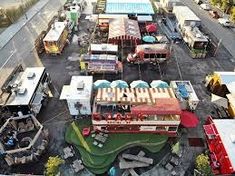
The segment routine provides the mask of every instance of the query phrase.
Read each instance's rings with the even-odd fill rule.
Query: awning
[[[219,95],[211,94],[211,102],[219,106],[226,108],[228,108],[228,100],[226,98],[218,96]]]
[[[197,116],[193,113],[188,111],[183,111],[181,114],[181,125],[187,128],[194,128],[198,125],[199,121]]]
[[[203,125],[204,130],[206,135],[215,135],[215,132],[212,125]]]
[[[148,15],[138,15],[137,18],[138,21],[141,22],[152,22],[153,20],[152,16]]]
[[[157,30],[157,28],[155,24],[150,24],[146,26],[147,33],[148,32],[156,32]]]
[[[152,105],[146,105],[148,104],[140,105],[136,106],[131,108],[131,113],[134,114],[139,114],[141,113],[147,115],[180,115],[181,113],[181,109],[178,100],[175,98],[157,98],[156,100],[156,104]]]

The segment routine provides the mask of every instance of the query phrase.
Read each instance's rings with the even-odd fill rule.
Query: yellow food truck
[[[65,46],[67,42],[68,32],[67,27],[67,23],[65,22],[54,22],[54,24],[52,24],[51,28],[43,40],[44,47],[47,54],[61,54],[63,49]]]

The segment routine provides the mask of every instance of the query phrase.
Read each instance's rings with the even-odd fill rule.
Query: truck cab
[[[138,45],[136,46],[135,53],[132,53],[128,54],[127,59],[128,62],[131,63],[149,63],[153,64],[162,63],[166,61],[170,58],[170,48],[168,44],[164,44],[160,43],[159,44],[155,44],[147,45],[149,44]]]

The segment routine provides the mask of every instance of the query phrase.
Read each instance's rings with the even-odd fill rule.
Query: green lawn
[[[90,122],[86,120],[82,120],[78,122],[74,122],[67,128],[65,136],[66,141],[76,146],[80,153],[85,166],[91,171],[96,174],[101,174],[108,170],[111,164],[115,159],[118,154],[125,149],[135,146],[141,146],[147,149],[151,152],[158,152],[164,145],[168,138],[167,136],[152,134],[110,134],[102,149],[97,147],[92,144],[94,139],[91,137],[83,137],[81,133],[81,129],[90,125]]]

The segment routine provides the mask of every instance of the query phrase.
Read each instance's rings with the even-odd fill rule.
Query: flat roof
[[[110,52],[118,52],[118,45],[116,45],[103,43],[101,44],[92,44],[90,45],[90,49],[91,53],[93,51],[100,51],[107,52],[105,51]]]
[[[66,23],[64,22],[54,22],[53,26],[55,27],[53,28],[51,28],[49,32],[47,34],[43,40],[44,41],[50,41],[48,42],[53,41],[58,41],[60,37],[66,26]]]
[[[227,153],[232,166],[235,170],[235,119],[214,119],[213,121],[219,134],[225,149]]]
[[[206,36],[196,27],[192,28],[191,26],[185,26],[184,28],[186,29],[187,33],[187,35],[192,36],[190,37],[194,39],[194,41],[204,42],[208,42],[208,40]]]
[[[174,6],[173,9],[173,14],[174,12],[177,18],[181,18],[185,21],[201,21],[199,17],[195,15],[195,14],[189,7],[185,6]]]
[[[100,54],[90,54],[92,55],[88,54],[84,54],[81,58],[84,60],[91,61],[114,61],[114,62],[118,61],[118,57],[116,55]]]
[[[176,88],[177,90],[179,84],[181,84],[185,85],[185,87],[188,93],[189,93],[189,97],[190,99],[195,101],[199,101],[198,97],[190,81],[186,80],[183,81],[179,80],[174,80],[176,81],[172,81],[171,80],[170,85],[173,89],[175,93],[176,92]]]
[[[21,72],[12,84],[12,85],[17,84],[19,89],[18,93],[15,93],[13,92],[6,103],[7,106],[26,105],[28,105],[34,93],[41,78],[43,73],[44,73],[45,67],[27,67],[24,72]],[[22,91],[20,94],[19,91]]]
[[[219,75],[220,76],[221,84],[225,84],[225,85],[230,83],[235,82],[235,72],[214,72],[214,73]]]
[[[161,43],[157,43],[159,44],[147,44],[137,45],[136,47],[136,51],[137,53],[141,51],[144,51],[146,53],[152,53],[159,52],[161,50],[169,50],[169,45],[167,44]]]
[[[137,19],[139,22],[143,22],[150,21],[148,22],[152,21],[151,22],[153,21],[153,17],[150,15],[139,15],[138,14]]]
[[[71,80],[70,85],[64,85],[61,92],[60,99],[61,100],[86,100],[86,101],[91,99],[92,90],[93,84],[93,77],[91,76],[72,76]]]
[[[147,14],[151,15],[154,14],[154,10],[153,10],[151,2],[148,0],[133,0],[129,1],[125,0],[107,0],[106,3],[106,8],[105,12],[107,13],[114,14]]]

